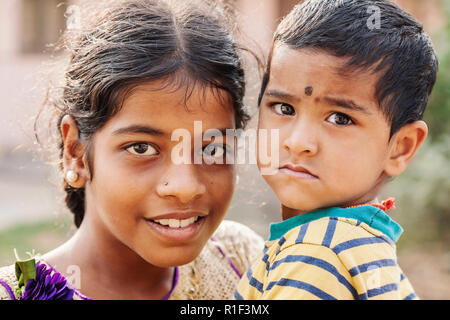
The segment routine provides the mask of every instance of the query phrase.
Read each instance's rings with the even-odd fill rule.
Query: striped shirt
[[[395,243],[404,230],[382,210],[372,205],[363,205],[350,208],[332,208],[306,213],[272,225],[269,239],[266,243],[262,257],[256,261],[241,280],[235,293],[235,299],[259,300],[286,299],[353,299],[357,300],[374,299],[418,299],[410,283],[397,263]]]

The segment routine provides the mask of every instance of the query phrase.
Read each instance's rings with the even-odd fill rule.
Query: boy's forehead
[[[319,97],[328,94],[339,94],[354,97],[354,99],[361,100],[372,103],[376,101],[376,86],[379,79],[379,74],[374,73],[369,70],[354,69],[346,68],[348,58],[337,57],[327,53],[325,51],[311,48],[293,49],[285,45],[276,45],[273,52],[270,68],[270,77],[267,89],[273,88],[282,89],[292,95],[298,95],[300,99],[304,94]]]

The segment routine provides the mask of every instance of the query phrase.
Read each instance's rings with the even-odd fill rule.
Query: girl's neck
[[[72,238],[60,247],[43,256],[43,260],[51,265],[59,272],[80,285],[79,291],[85,295],[94,299],[162,299],[170,291],[173,281],[174,267],[163,268],[152,265],[143,259],[132,250],[101,228],[95,228],[92,221],[84,221]],[[79,279],[75,275],[69,270],[79,270]]]

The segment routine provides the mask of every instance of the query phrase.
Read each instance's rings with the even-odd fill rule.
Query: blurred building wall
[[[46,86],[46,81],[43,75],[49,55],[47,45],[56,41],[65,26],[64,5],[58,5],[61,0],[1,0],[0,5],[0,61],[0,204],[0,230],[14,224],[37,221],[52,216],[57,209],[56,190],[49,183],[48,178],[49,174],[47,166],[34,160],[31,151],[34,150],[33,121],[43,100]]]
[[[48,51],[47,44],[56,42],[65,25],[64,6],[59,4],[60,0],[1,0],[0,5],[0,56],[0,97],[2,102],[0,109],[0,156],[20,146],[25,149],[33,143],[32,117],[37,113],[39,105],[42,100],[45,87],[41,77],[41,71],[45,69],[44,65],[48,54],[43,52]]]
[[[270,46],[272,35],[278,23],[286,14],[290,12],[295,5],[305,0],[235,0],[238,9],[239,21],[241,27],[249,37],[255,40],[267,51]],[[391,0],[409,12],[424,25],[425,30],[431,34],[444,25],[445,19],[440,6],[442,0]]]
[[[30,152],[33,148],[34,137],[33,122],[44,96],[47,80],[45,74],[50,51],[46,44],[55,42],[65,27],[65,11],[69,5],[92,0],[70,0],[61,5],[62,0],[1,0],[0,5],[0,78],[0,214],[0,228],[7,225],[6,221],[20,221],[29,219],[28,215],[34,215],[35,208],[42,208],[38,211],[50,213],[54,208],[49,186],[46,179],[48,167],[33,163]],[[281,18],[290,11],[298,1],[294,0],[222,0],[235,4],[237,19],[247,41],[263,58],[267,55],[271,42],[273,32]],[[257,188],[246,188],[248,194],[240,197],[238,191],[234,201],[234,208],[242,208],[242,204],[248,204],[248,211],[262,210],[268,220],[276,219],[271,214],[278,212],[276,200],[267,188],[260,192],[260,186],[265,184],[254,167],[244,170],[242,183],[254,183]],[[439,7],[440,0],[395,0],[423,22],[426,30],[431,33],[445,23]],[[249,79],[249,105],[254,107],[259,81],[256,72],[251,72]],[[232,208],[231,215],[238,215],[242,210]],[[244,203],[240,200],[252,197],[253,201]],[[263,209],[257,205],[263,202],[269,203]]]
[[[44,54],[45,44],[54,42],[65,27],[64,11],[70,3],[81,3],[85,0],[65,1],[66,5],[61,5],[61,0],[1,0],[0,5],[0,36],[2,40],[0,44],[0,95],[2,102],[0,109],[0,154],[6,150],[16,147],[20,144],[32,144],[32,131],[28,122],[24,124],[24,119],[31,119],[36,113],[43,94],[44,87],[39,72],[49,54]],[[267,54],[270,45],[273,32],[278,22],[299,1],[293,0],[235,0],[240,25],[246,36],[260,46],[262,53]],[[439,9],[439,0],[395,0],[414,15],[425,25],[426,30],[432,32],[443,24],[444,18]]]

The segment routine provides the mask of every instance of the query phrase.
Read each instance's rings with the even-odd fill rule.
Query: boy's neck
[[[361,199],[360,201],[356,201],[338,204],[328,206],[313,208],[309,210],[294,209],[281,205],[281,210],[282,220],[286,220],[306,213],[323,209],[334,207],[339,207],[343,208],[360,205],[367,204],[380,204],[380,203],[377,197],[373,198],[374,197],[371,197],[366,200],[367,199]]]

